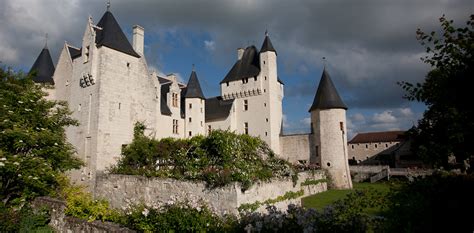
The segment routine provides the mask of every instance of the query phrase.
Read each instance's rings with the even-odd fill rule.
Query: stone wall
[[[227,213],[238,214],[237,208],[243,204],[251,204],[258,201],[263,202],[270,199],[274,199],[288,192],[297,192],[303,189],[304,193],[303,197],[326,191],[327,187],[325,182],[315,185],[301,186],[301,183],[308,179],[311,180],[318,180],[326,178],[323,171],[317,171],[313,172],[304,172],[299,174],[299,179],[294,186],[291,178],[281,179],[274,179],[269,182],[263,182],[255,185],[242,193],[240,185],[235,183],[219,188],[210,189],[202,182],[195,182],[161,178],[149,178],[140,176],[120,175],[112,174],[97,176],[95,191],[96,198],[103,198],[108,199],[112,207],[119,208],[135,203],[144,203],[148,205],[153,205],[159,203],[165,203],[176,200],[182,200],[186,199],[191,200],[201,199],[212,209],[217,213],[222,215]]]
[[[39,197],[34,200],[33,205],[35,208],[39,208],[46,207],[49,211],[51,215],[51,221],[49,225],[57,232],[68,232],[66,233],[80,232],[84,233],[121,232],[125,233],[130,232],[136,232],[127,228],[121,227],[117,224],[112,223],[108,222],[95,221],[89,222],[85,220],[73,217],[66,216],[64,211],[66,207],[66,202],[47,197]]]
[[[311,145],[311,134],[296,134],[292,135],[284,135],[280,136],[281,153],[279,157],[288,161],[291,163],[296,163],[300,160],[304,160],[306,163],[310,163]]]

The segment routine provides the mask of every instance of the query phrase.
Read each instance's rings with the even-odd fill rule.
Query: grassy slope
[[[328,191],[310,196],[306,197],[302,199],[302,203],[304,207],[311,208],[321,209],[337,200],[342,199],[349,193],[354,190],[328,190]],[[382,183],[354,183],[354,189],[357,190],[370,189],[374,189],[381,192],[389,192],[390,188],[390,183],[380,182]]]

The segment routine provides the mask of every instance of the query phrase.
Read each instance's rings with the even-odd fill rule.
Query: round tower
[[[325,68],[324,69],[313,103],[309,111],[311,115],[311,121],[313,137],[313,151],[310,160],[313,163],[319,164],[322,168],[327,170],[333,188],[340,189],[348,189],[352,188],[352,183],[350,175],[348,160],[347,144],[346,113],[347,107],[343,102],[338,93]]]

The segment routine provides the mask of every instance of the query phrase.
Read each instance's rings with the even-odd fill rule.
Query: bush
[[[122,224],[132,229],[134,229],[140,232],[229,232],[233,230],[235,226],[236,218],[230,217],[231,216],[222,218],[216,215],[204,204],[199,204],[194,206],[187,201],[170,204],[166,204],[158,208],[154,208],[143,205],[135,206],[123,219]]]
[[[295,177],[296,173],[292,165],[285,161],[277,158],[265,142],[260,139],[247,135],[239,135],[228,131],[216,130],[206,137],[198,136],[188,139],[182,139],[166,138],[159,140],[152,139],[143,135],[143,124],[137,123],[135,127],[135,136],[133,142],[123,149],[121,158],[116,166],[110,169],[111,173],[148,176],[192,180],[199,180],[204,181],[211,187],[223,186],[232,182],[240,182],[242,189],[247,189],[257,181],[266,181],[273,177]]]
[[[474,175],[457,175],[441,173],[437,173],[425,178],[419,178],[412,182],[404,185],[397,191],[392,193],[388,198],[389,202],[388,211],[386,214],[387,221],[387,231],[393,232],[471,232],[474,228],[473,215],[471,213],[474,208],[474,203],[472,199],[474,196]]]
[[[53,233],[53,229],[48,226],[49,220],[50,222],[49,213],[45,210],[38,210],[34,211],[28,206],[23,206],[21,209],[9,208],[2,204],[0,204],[0,232],[49,232]]]

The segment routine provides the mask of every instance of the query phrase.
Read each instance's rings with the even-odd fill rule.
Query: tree
[[[37,85],[32,81],[32,76],[5,70],[0,67],[0,196],[2,203],[5,207],[22,205],[36,196],[51,194],[57,186],[62,172],[79,168],[82,162],[73,156],[74,151],[73,146],[66,141],[64,127],[78,124],[70,117],[70,113],[65,102],[57,102],[45,100],[46,93],[41,90],[43,86]]]
[[[473,137],[474,130],[473,111],[472,104],[470,100],[472,88],[470,82],[474,76],[473,69],[474,57],[474,15],[471,15],[466,27],[454,28],[452,20],[447,20],[444,15],[439,19],[442,29],[442,33],[440,38],[436,32],[426,33],[417,29],[417,38],[426,49],[427,55],[421,60],[432,66],[423,83],[414,84],[406,82],[399,83],[408,93],[404,96],[409,100],[423,102],[428,107],[419,123],[410,132],[414,139],[413,148],[414,152],[422,158],[436,166],[448,166],[448,156],[455,156],[458,162],[463,161],[474,154]]]

